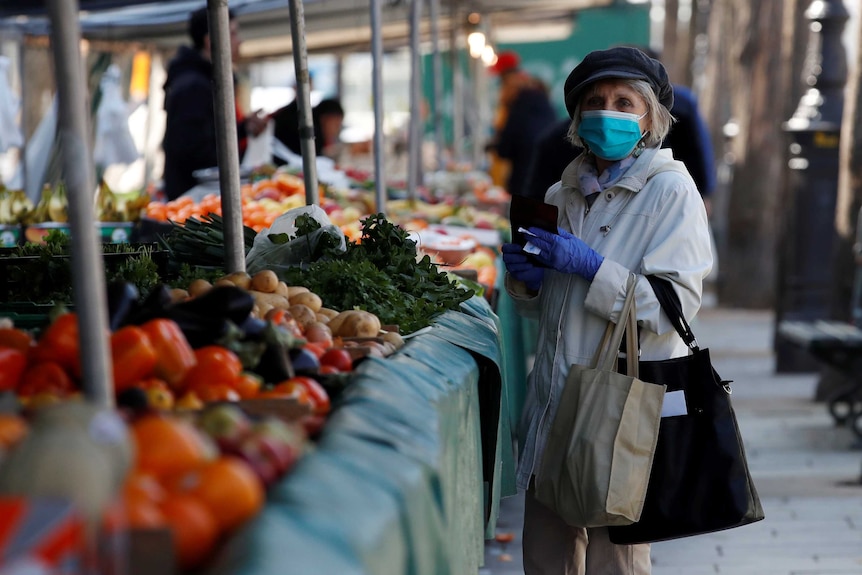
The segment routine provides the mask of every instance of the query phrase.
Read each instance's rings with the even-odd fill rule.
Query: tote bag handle
[[[655,294],[660,305],[676,330],[688,347],[696,352],[699,348],[696,339],[689,325],[683,315],[680,301],[669,280],[652,275],[646,276]]]
[[[623,334],[626,333],[627,374],[633,377],[638,378],[638,351],[635,296],[636,278],[635,274],[630,274],[628,279],[626,297],[618,320],[616,324],[609,322],[597,352],[597,356],[594,364],[594,368],[609,371],[616,371],[618,356]]]

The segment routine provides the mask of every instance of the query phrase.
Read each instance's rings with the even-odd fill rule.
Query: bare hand
[[[246,131],[251,136],[255,137],[264,131],[269,120],[268,116],[263,114],[263,110],[258,110],[245,118]]]

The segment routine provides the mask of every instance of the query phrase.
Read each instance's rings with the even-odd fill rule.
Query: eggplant
[[[247,291],[238,287],[221,285],[213,287],[203,294],[189,300],[174,304],[170,306],[185,313],[207,317],[217,316],[222,319],[230,321],[237,325],[242,325],[249,316],[254,306],[254,297]]]
[[[289,349],[283,343],[275,341],[271,341],[266,343],[266,347],[257,364],[252,371],[260,376],[266,383],[278,383],[293,377],[295,373],[289,354]]]
[[[245,339],[249,339],[257,341],[264,339],[264,334],[268,324],[268,321],[249,315],[238,327],[243,333]]]
[[[165,284],[159,284],[142,300],[138,304],[133,311],[127,315],[124,323],[128,325],[140,325],[152,319],[166,317],[167,310],[171,303],[171,299],[170,288]]]
[[[109,327],[112,332],[125,325],[127,317],[134,312],[139,304],[140,294],[136,286],[130,282],[118,280],[110,283],[106,289],[107,296]]]
[[[196,349],[215,344],[229,332],[231,327],[231,322],[223,317],[217,315],[193,313],[177,305],[167,307],[161,316],[157,316],[176,321],[192,348]]]
[[[290,349],[289,356],[295,372],[301,375],[312,375],[318,373],[320,366],[320,362],[316,355],[310,351],[301,347]]]

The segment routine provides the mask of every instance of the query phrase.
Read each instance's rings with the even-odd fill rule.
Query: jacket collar
[[[646,148],[643,152],[614,186],[637,192],[645,185],[648,179],[658,172],[676,168],[667,165],[678,163],[674,160],[670,149],[661,149],[657,147]],[[562,175],[561,180],[563,186],[579,190],[580,186],[579,175],[583,165],[587,160],[587,153],[582,153],[566,167]]]

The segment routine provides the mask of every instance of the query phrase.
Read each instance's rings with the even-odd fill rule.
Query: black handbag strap
[[[688,347],[696,351],[699,349],[696,339],[682,312],[681,303],[669,280],[652,275],[645,276],[648,280],[662,308],[676,330]]]

